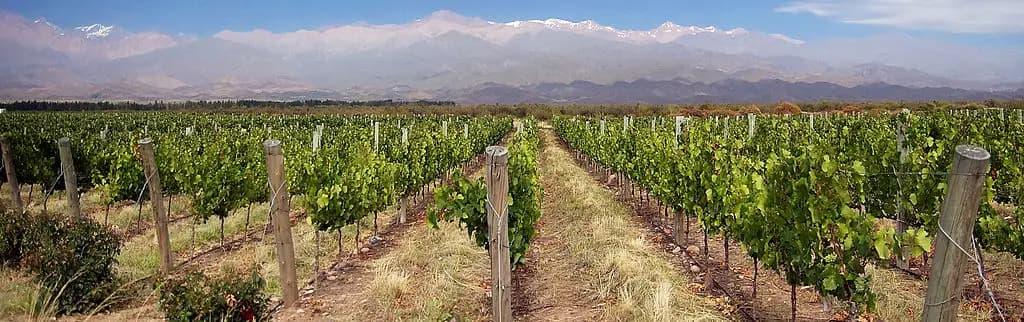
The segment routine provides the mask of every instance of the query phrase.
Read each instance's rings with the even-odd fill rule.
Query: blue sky
[[[157,30],[165,33],[207,36],[223,30],[243,31],[258,28],[281,32],[360,22],[377,24],[408,22],[442,9],[494,21],[559,18],[576,21],[592,19],[602,24],[629,29],[651,29],[665,21],[672,21],[682,25],[713,25],[724,28],[742,27],[752,30],[785,34],[798,39],[811,40],[844,37],[855,37],[888,32],[903,32],[969,44],[1023,46],[1024,39],[1024,0],[945,0],[938,6],[929,0],[912,1],[902,0],[708,1],[612,1],[602,0],[580,1],[477,1],[467,0],[433,1],[399,0],[357,1],[181,0],[177,1],[157,0],[98,0],[76,1],[32,0],[0,0],[0,9],[12,11],[29,18],[43,17],[60,26],[70,27],[95,23],[112,24],[136,31]]]

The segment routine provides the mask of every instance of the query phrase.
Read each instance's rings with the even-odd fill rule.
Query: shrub
[[[268,319],[269,297],[262,292],[266,281],[254,270],[247,278],[242,274],[224,274],[219,277],[210,277],[198,272],[191,272],[180,278],[168,278],[159,289],[159,306],[169,321],[217,320],[222,321],[262,321]]]
[[[799,114],[802,112],[800,107],[796,104],[789,102],[780,102],[775,108],[775,114]]]
[[[85,218],[69,218],[50,213],[23,217],[25,223],[21,253],[23,266],[36,275],[37,282],[48,288],[57,297],[58,313],[72,313],[88,311],[103,303],[117,287],[116,274],[114,268],[121,244],[121,238],[105,226]]]
[[[23,216],[16,216],[11,212],[4,211],[0,216],[0,265],[7,267],[13,267],[18,266],[21,261],[23,255],[27,224],[27,220],[21,220],[17,218]]]

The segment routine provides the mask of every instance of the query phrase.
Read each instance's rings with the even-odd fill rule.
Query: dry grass
[[[309,319],[313,320],[338,319],[349,321],[394,321],[398,320],[427,321],[447,320],[454,317],[475,321],[489,318],[488,306],[490,302],[485,284],[489,279],[488,256],[486,250],[475,245],[456,224],[441,223],[438,229],[428,228],[424,222],[415,222],[403,232],[402,236],[389,236],[397,239],[389,242],[391,248],[375,259],[367,263],[351,263],[356,266],[366,264],[365,268],[359,267],[339,273],[339,281],[325,283],[324,287],[315,293],[302,313],[291,310],[278,317],[284,319]],[[311,311],[327,314],[310,316]],[[264,276],[270,275],[264,266]]]
[[[135,225],[141,220],[144,224],[151,223],[153,219],[152,203],[144,202],[140,213],[139,206],[132,200],[120,202],[111,205],[108,212],[106,205],[102,202],[103,196],[102,192],[93,189],[80,194],[80,206],[83,213],[91,217],[97,222],[106,222],[119,231],[126,229],[134,229]],[[45,198],[45,193],[40,185],[23,185],[21,195],[27,211],[37,213],[42,211],[45,205],[46,210],[50,212],[63,213],[67,208],[65,191],[56,191],[49,198]],[[179,216],[185,213],[189,202],[187,197],[175,196],[171,203],[171,217]],[[9,185],[5,184],[0,191],[0,200],[10,201]],[[29,186],[34,187],[31,200],[29,198]]]
[[[339,308],[343,312],[335,312],[334,316],[343,316],[356,320],[391,320],[436,321],[458,317],[469,320],[486,320],[490,310],[480,310],[489,306],[488,288],[484,287],[489,280],[489,262],[486,250],[477,246],[457,224],[439,223],[439,229],[431,229],[424,223],[418,222],[406,230],[395,248],[372,262],[369,269],[371,276],[362,295],[368,300],[361,304]],[[483,172],[479,172],[472,177],[477,177]]]
[[[241,248],[216,256],[215,260],[205,264],[204,270],[220,270],[233,267],[259,267],[262,275],[267,281],[267,292],[274,295],[280,296],[280,289],[279,280],[280,272],[277,265],[273,234],[268,234],[262,242],[256,241],[246,242]],[[312,225],[307,222],[299,222],[292,226],[292,237],[296,263],[297,275],[300,286],[313,279],[316,270],[315,263],[318,252],[316,234]],[[337,232],[321,232],[319,252],[320,269],[321,273],[328,268],[330,263],[338,259]],[[354,249],[355,225],[342,229],[343,248],[347,254]],[[361,227],[361,238],[363,242],[372,235],[372,217],[363,220]],[[388,211],[380,214],[378,222],[381,227],[395,218],[393,211]],[[210,242],[215,243],[219,240],[215,239]],[[261,224],[265,224],[265,219]]]
[[[876,315],[884,321],[920,321],[922,306],[927,287],[927,281],[923,281],[911,279],[902,273],[894,270],[877,268],[870,264],[866,272],[872,276],[871,289],[878,297],[876,303],[877,310]],[[991,321],[990,312],[973,310],[967,306],[961,305],[958,314],[959,321]]]
[[[378,262],[377,266],[374,270],[374,277],[369,286],[372,298],[383,313],[390,315],[397,314],[396,310],[404,296],[410,294],[410,274],[403,269],[400,264],[393,258],[386,258]]]
[[[32,308],[33,298],[38,287],[33,281],[31,277],[19,271],[4,268],[0,268],[0,318],[30,314]]]
[[[129,280],[133,280],[156,273],[159,269],[158,254],[155,249],[155,230],[151,229],[124,242],[118,258],[118,269],[120,274]],[[192,253],[192,224],[188,218],[174,223],[169,227],[171,246],[174,256],[175,263],[179,263]],[[220,243],[220,220],[213,218],[204,223],[196,223],[195,228],[195,246],[197,251]],[[240,209],[231,213],[224,221],[224,238],[229,240],[234,236],[240,235],[245,230],[246,209]],[[268,207],[266,203],[253,206],[249,226],[251,230],[266,225]]]
[[[631,212],[616,201],[611,192],[595,184],[586,172],[574,163],[566,151],[554,141],[553,134],[548,131],[545,136],[547,144],[542,156],[540,173],[545,186],[544,219],[550,229],[558,230],[554,235],[567,241],[568,258],[563,259],[584,270],[573,276],[580,280],[583,293],[605,303],[600,319],[618,321],[679,321],[726,320],[711,300],[693,293],[685,288],[690,282],[652,243],[645,240],[641,228],[630,220]]]
[[[475,320],[486,319],[487,315],[481,313],[479,309],[487,306],[490,300],[481,284],[489,279],[489,270],[486,250],[475,245],[457,225],[443,223],[437,230],[419,225],[410,229],[400,245],[389,253],[374,261],[371,266],[372,278],[368,284],[366,293],[370,300],[347,315],[370,319],[428,321],[444,320],[454,316]]]

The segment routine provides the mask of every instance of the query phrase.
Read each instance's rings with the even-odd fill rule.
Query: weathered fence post
[[[150,199],[155,216],[157,232],[157,240],[159,251],[159,260],[161,273],[168,275],[173,267],[173,263],[169,238],[167,208],[163,207],[162,185],[155,159],[155,155],[151,138],[145,138],[139,141],[140,149],[140,154],[142,159],[145,177],[148,183],[148,190]]]
[[[407,214],[409,206],[409,204],[408,197],[399,197],[399,216],[398,220],[400,224],[402,224],[406,223],[407,219]]]
[[[899,122],[897,126],[897,151],[899,154],[899,162],[901,171],[905,169],[909,151],[909,149],[906,145],[906,124]],[[902,190],[897,192],[898,200],[896,212],[896,233],[902,235],[908,227],[905,207],[903,205]],[[905,270],[909,268],[909,264],[910,246],[903,246],[896,255],[895,263],[897,267]],[[905,110],[900,113],[909,113],[909,111]]]
[[[380,131],[379,122],[375,121],[373,123],[374,132],[373,133],[374,141],[374,145],[373,145],[375,153],[379,153],[379,135]]]
[[[20,193],[20,186],[18,182],[12,151],[11,144],[7,137],[0,137],[0,149],[2,149],[3,163],[7,178],[7,182],[10,187],[11,199],[17,214],[22,214],[24,211],[23,205]]]
[[[399,223],[403,224],[407,222],[408,204],[408,198],[415,198],[416,193],[414,193],[410,196],[406,196],[400,203],[399,216]],[[408,128],[401,128],[401,134],[400,141],[403,146],[408,146]],[[419,192],[423,192],[423,187],[421,187]]]
[[[684,216],[687,215],[683,212],[678,210],[674,210],[672,235],[674,243],[680,246],[685,246],[687,243],[685,232],[688,227],[684,228]]]
[[[58,145],[67,198],[66,214],[70,217],[76,218],[81,216],[81,212],[80,208],[77,179],[77,174],[75,169],[72,155],[71,146],[69,138],[65,137],[58,140]]]
[[[970,253],[972,249],[972,235],[983,192],[982,189],[989,164],[990,154],[981,147],[961,145],[956,147],[952,170],[949,175],[948,191],[942,205],[938,232],[935,239],[935,253],[928,281],[928,287],[922,317],[923,321],[955,321],[960,299],[960,291],[963,285],[963,274],[973,257]]]
[[[284,306],[288,307],[295,303],[298,299],[296,268],[289,215],[290,211],[289,198],[285,178],[284,159],[280,140],[266,140],[264,144],[270,189],[271,218],[275,236],[275,245],[280,273],[280,283],[283,295]]]
[[[492,291],[492,309],[494,316],[494,320],[499,322],[512,321],[511,306],[511,274],[508,233],[508,196],[509,184],[507,163],[508,159],[508,151],[505,147],[497,146],[491,146],[486,149],[487,161],[487,171],[486,175],[488,224],[490,237],[489,246],[489,251],[491,263]]]

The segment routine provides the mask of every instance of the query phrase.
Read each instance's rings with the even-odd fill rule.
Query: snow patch
[[[60,28],[54,24],[48,21],[44,18],[40,18],[33,21],[34,23],[38,24],[42,23],[47,25],[49,27],[54,30],[59,30]]]
[[[99,24],[92,24],[94,25],[74,27],[74,29],[81,32],[85,33],[85,37],[88,39],[97,39],[104,38],[110,35],[113,29],[113,26],[106,26]]]
[[[787,42],[793,44],[797,45],[801,45],[805,43],[805,41],[797,39],[792,38],[782,34],[773,33],[775,34],[769,34],[770,37]]]

